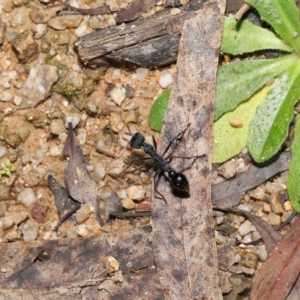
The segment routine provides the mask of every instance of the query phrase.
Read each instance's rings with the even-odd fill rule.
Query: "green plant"
[[[229,112],[235,110],[259,90],[273,79],[274,81],[263,101],[257,106],[257,110],[246,131],[247,140],[245,145],[254,161],[261,163],[270,159],[280,150],[288,134],[290,124],[294,116],[294,107],[300,97],[300,30],[299,13],[293,0],[246,0],[246,2],[257,10],[263,20],[272,26],[274,32],[254,25],[247,21],[236,22],[232,16],[226,17],[221,48],[222,52],[234,55],[272,49],[283,51],[281,57],[274,59],[261,59],[257,60],[249,59],[232,62],[218,69],[215,108],[215,119],[218,123]],[[290,172],[287,186],[291,202],[295,210],[300,211],[299,199],[300,191],[300,185],[295,183],[300,181],[300,173],[299,168],[300,158],[296,154],[300,149],[300,131],[299,118],[297,118],[295,137],[292,148],[293,157],[290,166]],[[224,135],[224,140],[218,143],[227,143],[229,137]],[[232,155],[235,155],[236,148],[232,150]]]
[[[5,159],[5,161],[0,164],[1,169],[0,172],[0,176],[3,175],[5,175],[9,177],[11,176],[11,173],[16,171],[16,167],[12,165],[9,159]]]

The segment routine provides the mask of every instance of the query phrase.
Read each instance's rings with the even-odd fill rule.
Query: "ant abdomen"
[[[186,193],[189,193],[190,189],[189,187],[189,183],[186,177],[183,173],[178,173],[174,171],[173,171],[168,172],[168,173],[172,187],[176,190]]]

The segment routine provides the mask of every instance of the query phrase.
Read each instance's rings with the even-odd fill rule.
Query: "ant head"
[[[145,137],[139,133],[138,132],[134,134],[130,142],[130,145],[132,148],[141,149],[145,141]]]
[[[168,173],[172,187],[177,190],[185,193],[189,193],[190,189],[189,187],[189,183],[186,177],[183,173],[176,173],[175,171],[171,171]]]

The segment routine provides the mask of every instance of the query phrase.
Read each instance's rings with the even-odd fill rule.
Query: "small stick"
[[[240,21],[242,17],[251,7],[250,5],[249,7],[249,5],[245,3],[246,4],[243,4],[239,10],[237,12],[234,17],[235,17],[236,21]]]

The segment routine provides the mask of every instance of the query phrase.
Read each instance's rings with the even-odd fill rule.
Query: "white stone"
[[[0,100],[4,102],[6,102],[10,101],[13,97],[9,92],[5,91],[0,91]]]
[[[120,104],[125,100],[126,94],[126,92],[124,88],[116,87],[110,92],[110,96],[114,102],[118,105],[122,105]]]
[[[28,207],[32,204],[37,201],[37,197],[34,190],[33,189],[28,187],[21,191],[17,196],[18,201],[21,201],[24,205]]]
[[[240,226],[238,230],[238,231],[241,236],[245,236],[245,235],[249,234],[252,228],[252,223],[250,221],[246,220],[240,225]]]
[[[146,194],[146,190],[140,185],[134,185],[126,189],[127,193],[127,194],[131,199],[139,201],[145,198]]]
[[[7,151],[7,150],[6,146],[0,145],[0,158],[4,157],[6,155]]]
[[[170,86],[173,82],[173,78],[171,74],[167,73],[166,73],[162,75],[159,80],[159,84],[162,88],[166,88]]]
[[[22,233],[23,233],[23,237],[24,241],[32,241],[36,239],[38,235],[39,226],[38,222],[37,222],[33,220],[28,220],[21,229]]]
[[[144,81],[146,78],[148,74],[149,70],[145,68],[137,68],[135,73],[133,74],[133,78],[136,79],[138,79],[140,81]]]

